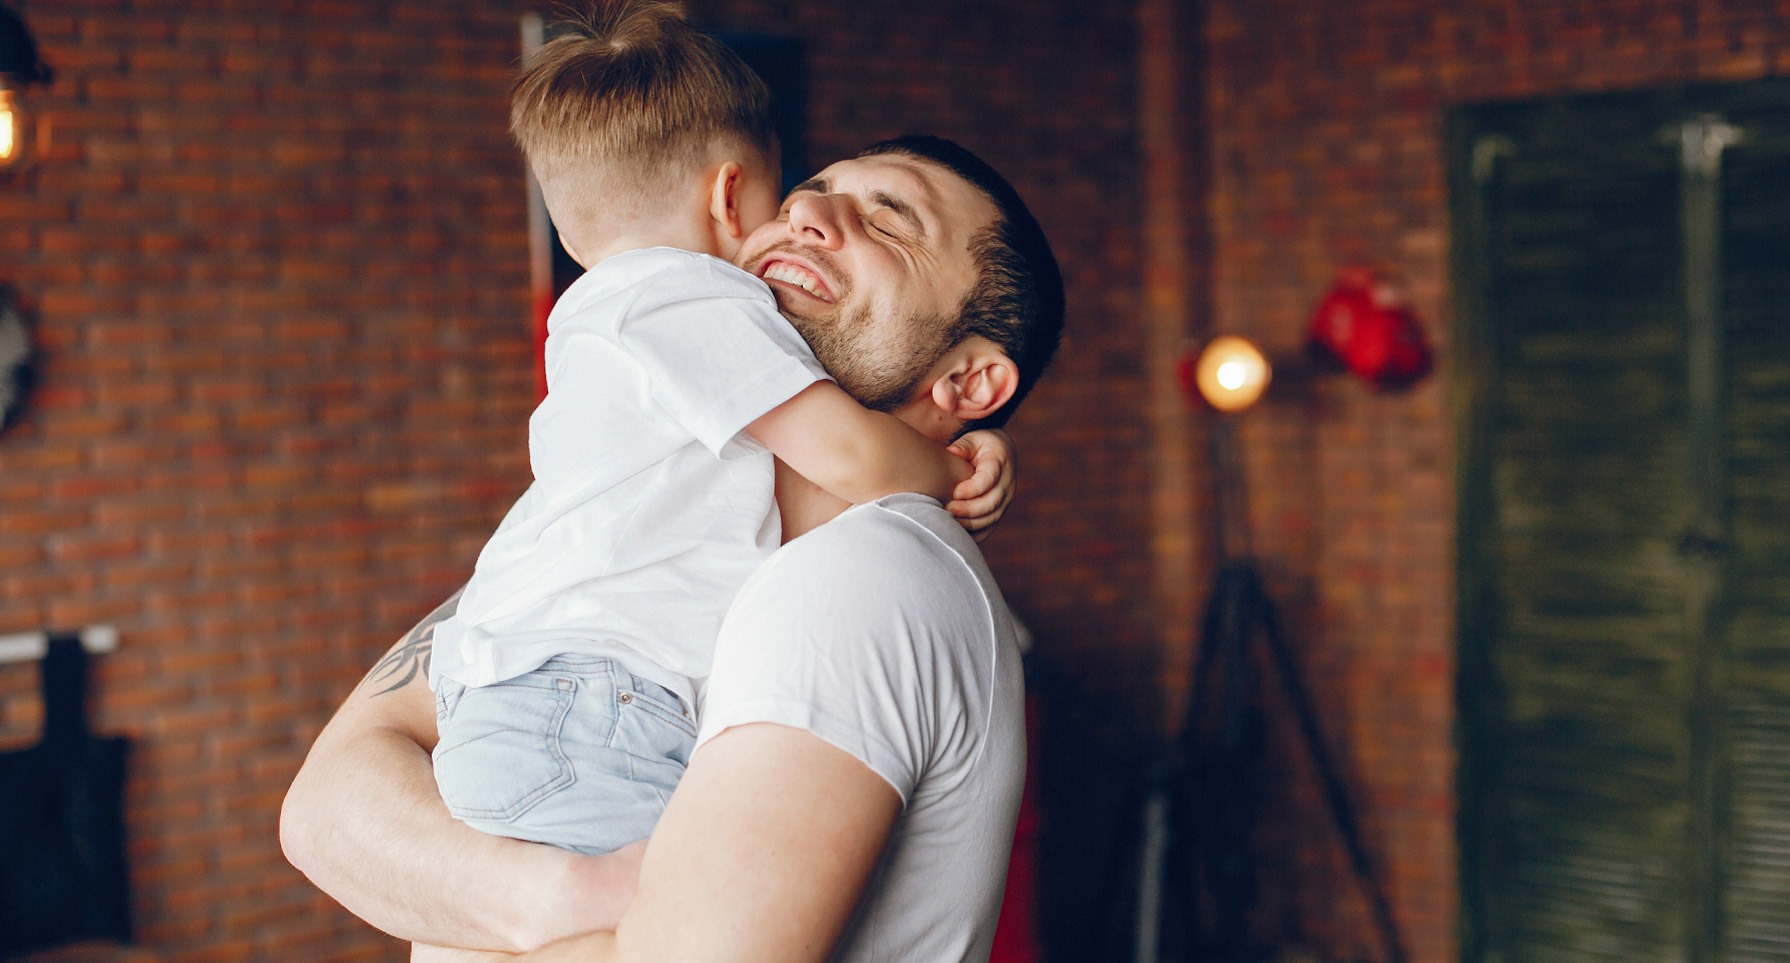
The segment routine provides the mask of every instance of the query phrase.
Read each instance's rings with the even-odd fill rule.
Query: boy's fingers
[[[981,543],[994,532],[996,524],[1002,514],[998,512],[993,514],[962,518],[956,519],[959,523],[972,537],[977,543]]]
[[[978,464],[974,468],[971,476],[958,483],[953,492],[954,499],[974,499],[991,491],[998,479],[998,466]]]
[[[998,516],[993,516],[986,514],[978,513],[958,516],[957,521],[966,531],[975,532],[990,527],[998,520]]]
[[[980,520],[988,517],[986,524],[990,524],[1004,509],[1006,502],[1002,492],[997,490],[962,499],[955,499],[946,507],[953,515],[966,520]]]

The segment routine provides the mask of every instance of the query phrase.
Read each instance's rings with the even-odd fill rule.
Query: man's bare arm
[[[427,683],[429,653],[435,626],[452,614],[460,594],[455,593],[387,652],[350,696],[318,737],[286,797],[281,816],[281,842],[287,858],[323,890],[367,922],[399,938],[448,946],[521,951],[569,934],[613,925],[632,895],[638,851],[619,857],[583,857],[553,848],[488,835],[453,819],[438,796],[429,753],[437,738],[433,699]]]
[[[699,748],[658,825],[642,866],[638,896],[615,933],[596,933],[556,943],[519,958],[532,961],[681,961],[692,963],[818,963],[827,959],[852,915],[891,832],[901,804],[892,786],[855,758],[805,731],[761,722],[729,729]]]

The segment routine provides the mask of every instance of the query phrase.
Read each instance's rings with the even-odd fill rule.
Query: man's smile
[[[836,303],[836,296],[824,277],[808,263],[783,253],[774,253],[766,256],[759,265],[758,274],[764,280],[795,288],[810,297],[828,304]]]

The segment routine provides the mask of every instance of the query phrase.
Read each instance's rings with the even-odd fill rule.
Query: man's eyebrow
[[[926,233],[924,223],[912,205],[901,199],[882,191],[872,193],[872,200],[888,208],[908,222],[911,228],[917,236],[924,237]]]
[[[873,202],[892,211],[906,222],[917,237],[924,238],[927,234],[923,220],[912,204],[885,191],[874,191],[870,196]],[[801,193],[813,193],[824,194],[831,193],[831,184],[827,178],[816,176],[798,184],[789,191],[789,197]]]

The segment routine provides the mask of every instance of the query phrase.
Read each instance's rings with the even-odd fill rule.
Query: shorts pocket
[[[663,761],[674,764],[680,770],[688,764],[696,734],[695,724],[682,710],[681,700],[672,692],[650,681],[635,677],[630,688],[618,694],[616,731],[612,745],[623,749],[647,764]]]
[[[561,730],[574,699],[576,683],[570,679],[542,674],[527,674],[504,682],[466,689],[449,709],[433,756],[436,782],[453,816],[463,820],[511,820],[573,781],[575,774],[561,746]]]

